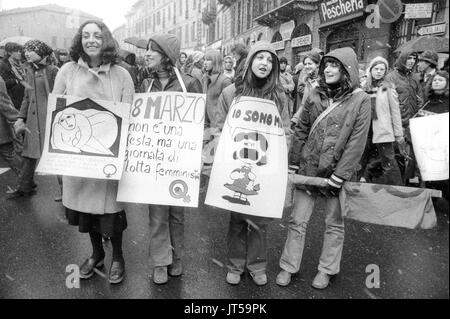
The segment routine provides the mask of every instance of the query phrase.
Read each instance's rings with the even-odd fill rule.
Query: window
[[[57,47],[57,37],[56,36],[52,36],[52,42],[51,40],[52,44],[53,47]]]
[[[186,43],[189,43],[189,25],[186,25],[185,28],[185,37]]]
[[[195,42],[196,34],[196,22],[193,22],[192,26],[191,35],[191,41],[194,42]]]

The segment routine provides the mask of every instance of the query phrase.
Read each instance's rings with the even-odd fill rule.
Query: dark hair
[[[170,73],[174,72],[173,70],[174,66],[171,60],[161,47],[155,42],[152,40],[150,40],[147,47],[153,51],[160,53],[162,57],[160,67],[156,70],[152,70],[151,69],[152,73],[158,71],[158,70],[167,71]]]
[[[231,51],[241,56],[246,56],[248,54],[248,50],[246,45],[243,43],[239,42],[232,46]]]
[[[320,91],[326,94],[330,98],[336,99],[341,98],[349,94],[353,91],[353,87],[350,76],[343,65],[338,59],[331,57],[324,57],[320,65],[319,70],[319,87]],[[341,74],[341,78],[338,84],[331,85],[327,84],[325,80],[324,72],[327,63],[332,63],[337,64],[338,69]]]
[[[17,51],[22,52],[23,50],[23,46],[17,43],[12,42],[8,42],[7,44],[6,42],[4,49],[7,52],[5,53],[19,52]]]
[[[90,59],[88,55],[84,52],[82,44],[82,33],[85,26],[89,24],[96,24],[100,29],[102,33],[103,39],[103,43],[101,51],[101,59],[103,64],[107,64],[109,63],[113,65],[118,63],[118,48],[116,42],[113,37],[111,32],[108,28],[103,22],[96,20],[88,20],[81,25],[73,39],[71,48],[70,49],[70,56],[75,62],[82,58],[85,62],[89,63]]]
[[[432,77],[430,82],[429,93],[430,97],[434,95],[436,96],[437,95],[433,89],[432,87],[432,83],[434,79],[436,76],[440,76],[446,79],[447,84],[444,92],[444,96],[448,97],[449,95],[449,84],[450,86],[449,79],[449,73],[446,71],[440,70],[442,71],[437,71]]]
[[[188,56],[186,52],[180,52],[180,58],[183,54],[184,55],[186,59]]]
[[[254,97],[267,99],[275,101],[278,107],[283,107],[281,100],[281,94],[285,94],[279,79],[280,77],[280,69],[278,57],[274,54],[270,53],[272,57],[272,64],[273,66],[271,72],[266,79],[258,79],[255,75],[251,70],[252,65],[255,59],[259,52],[256,52],[252,57],[248,67],[248,69],[244,76],[243,81],[242,88],[237,88],[236,95],[239,96],[250,96]]]
[[[286,57],[281,57],[279,60],[279,62],[280,64],[285,63],[283,64],[288,64],[288,61]]]

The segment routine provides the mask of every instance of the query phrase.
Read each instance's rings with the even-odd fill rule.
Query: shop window
[[[308,52],[312,50],[312,44],[306,44],[308,45],[297,46],[292,49],[293,56],[294,62],[293,60],[293,65],[296,65],[302,61],[304,57]],[[297,26],[293,31],[291,37],[291,39],[293,39],[301,37],[312,36],[311,31],[308,25],[303,23]],[[290,44],[294,45],[293,43]]]
[[[348,25],[336,29],[328,35],[327,40],[327,48],[326,52],[334,50],[338,48],[347,47],[351,47],[356,53],[359,57],[359,30],[352,25]]]

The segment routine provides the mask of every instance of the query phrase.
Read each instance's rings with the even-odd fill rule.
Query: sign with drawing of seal
[[[119,103],[50,94],[49,98],[46,124],[45,145],[41,159],[36,171],[40,173],[102,179],[113,179],[117,180],[121,178],[126,146],[126,136],[128,129],[130,104]]]

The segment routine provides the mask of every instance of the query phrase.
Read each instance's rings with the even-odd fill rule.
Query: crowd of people
[[[341,48],[328,52],[313,48],[293,69],[285,57],[279,57],[271,44],[261,41],[248,48],[242,43],[235,44],[231,51],[232,55],[223,56],[220,50],[196,51],[190,54],[180,52],[180,40],[173,34],[158,34],[151,37],[141,66],[134,55],[120,49],[107,26],[99,21],[87,21],[81,25],[74,37],[70,52],[56,51],[39,39],[29,41],[23,45],[8,43],[5,47],[6,54],[0,64],[0,154],[17,177],[15,185],[8,190],[8,199],[20,199],[35,194],[38,187],[34,180],[36,166],[42,154],[47,113],[47,100],[50,93],[63,94],[85,98],[132,103],[133,94],[167,91],[201,93],[206,95],[205,128],[220,134],[233,101],[245,95],[274,101],[282,120],[289,152],[289,167],[302,175],[327,178],[327,187],[298,186],[291,212],[286,242],[280,260],[280,272],[275,280],[278,285],[286,286],[300,269],[308,222],[317,202],[324,203],[326,211],[324,241],[317,274],[312,284],[317,289],[327,288],[331,277],[339,273],[344,240],[344,223],[338,197],[345,180],[392,185],[440,188],[448,201],[448,180],[423,183],[415,159],[409,128],[409,120],[415,117],[448,112],[449,86],[448,64],[439,71],[437,52],[401,52],[392,69],[384,56],[374,57],[363,71],[353,49]],[[113,252],[108,281],[115,285],[123,280],[125,272],[122,244],[123,233],[127,228],[127,219],[123,204],[116,201],[118,182],[65,176],[58,178],[62,194],[62,201],[67,222],[90,236],[92,253],[80,266],[80,276],[86,280],[95,274],[94,269],[103,267],[105,255],[102,241],[111,240]],[[265,285],[267,281],[267,227],[272,219],[231,212],[227,239],[229,264],[226,280],[231,285],[239,284],[242,274],[248,269],[256,285]],[[153,282],[164,285],[170,278],[183,275],[184,208],[171,206],[149,205],[150,255],[153,271]],[[205,166],[204,175],[210,174]]]

